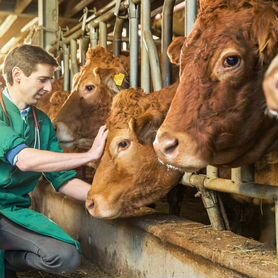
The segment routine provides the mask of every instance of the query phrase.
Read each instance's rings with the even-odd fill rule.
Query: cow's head
[[[171,188],[177,184],[180,178],[181,174],[174,170],[170,169],[158,162],[157,157],[154,151],[152,144],[157,130],[164,118],[167,110],[176,88],[171,87],[169,92],[163,91],[170,95],[167,100],[164,93],[153,93],[149,95],[145,95],[140,91],[131,89],[122,92],[114,98],[110,117],[108,123],[109,132],[106,147],[102,158],[95,174],[92,187],[88,195],[86,205],[89,212],[93,217],[108,218],[113,218],[127,216],[131,215],[140,207],[155,201],[168,192]],[[164,96],[163,105],[160,101],[159,96]]]
[[[128,69],[126,65],[127,57],[115,57],[108,51],[100,47],[88,51],[86,58],[86,63],[76,75],[73,81],[73,92],[54,120],[57,128],[57,135],[59,139],[66,147],[75,146],[82,149],[89,148],[98,131],[99,127],[104,124],[109,113],[113,98],[120,90],[126,86]]]
[[[191,172],[204,167],[209,164],[235,166],[253,162],[261,156],[270,146],[277,134],[277,129],[274,125],[274,121],[264,115],[265,102],[262,90],[262,81],[264,73],[271,60],[278,51],[278,3],[273,1],[246,1],[219,0],[215,1],[201,1],[201,8],[195,25],[191,34],[182,46],[180,58],[180,83],[166,118],[158,132],[154,145],[160,160],[165,163]]]

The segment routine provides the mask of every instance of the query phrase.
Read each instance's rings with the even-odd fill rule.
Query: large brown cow
[[[156,201],[178,183],[182,173],[175,170],[167,168],[158,161],[152,145],[157,129],[163,121],[177,87],[177,83],[168,88],[146,95],[141,90],[130,89],[122,92],[114,98],[110,117],[107,124],[109,131],[106,147],[102,158],[95,174],[92,187],[88,195],[86,205],[89,212],[93,217],[108,218],[113,218],[133,215],[138,208]]]
[[[104,124],[109,114],[113,98],[126,83],[126,78],[129,72],[128,57],[114,57],[112,53],[101,47],[98,47],[93,49],[89,49],[86,55],[86,63],[79,73],[75,77],[73,91],[54,120],[57,128],[57,135],[63,146],[71,148],[75,146],[78,149],[86,149],[90,148],[100,126]]]
[[[252,163],[262,156],[271,146],[277,137],[278,129],[277,123],[264,114],[265,104],[262,88],[262,80],[269,63],[278,51],[278,1],[224,0],[208,1],[202,0],[200,4],[200,11],[194,28],[188,40],[184,42],[180,57],[181,66],[180,83],[166,118],[158,132],[154,145],[160,160],[166,163],[187,171],[195,171],[210,164],[214,165],[237,166]]]

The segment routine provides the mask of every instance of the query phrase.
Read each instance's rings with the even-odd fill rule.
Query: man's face
[[[42,96],[46,94],[51,92],[52,90],[53,75],[56,67],[46,64],[37,64],[35,71],[33,71],[29,77],[25,76],[21,70],[20,79],[20,83],[18,84],[18,88],[19,92],[18,92],[21,96],[22,101],[27,105],[35,105]]]

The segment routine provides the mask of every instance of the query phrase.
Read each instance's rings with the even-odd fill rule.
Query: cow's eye
[[[234,67],[240,65],[241,59],[239,56],[229,56],[225,58],[224,61],[224,66],[225,68],[229,68]]]
[[[126,139],[121,141],[118,143],[118,150],[121,151],[127,149],[130,145],[130,141]]]
[[[86,85],[85,88],[88,92],[90,92],[94,90],[95,88],[95,86],[93,85]]]

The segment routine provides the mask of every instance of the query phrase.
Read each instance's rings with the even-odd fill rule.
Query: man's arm
[[[34,149],[32,148],[25,148],[19,152],[17,161],[16,166],[22,171],[45,172],[51,172],[62,171],[76,168],[87,163],[91,161],[98,160],[101,156],[104,149],[108,131],[104,125],[99,130],[99,131],[90,150],[84,153],[60,153]]]
[[[60,192],[75,199],[82,201],[86,201],[87,194],[91,187],[91,185],[79,179],[76,178],[69,181],[60,188],[59,191]]]

